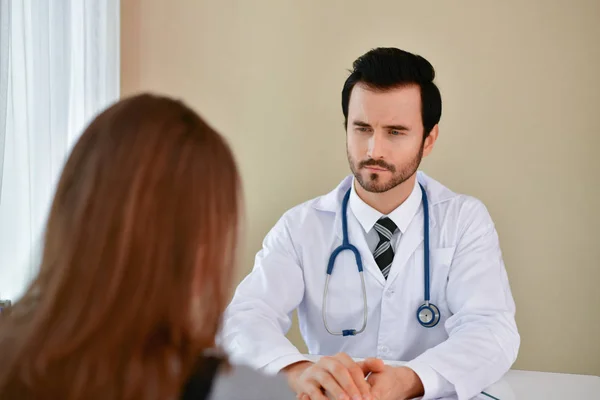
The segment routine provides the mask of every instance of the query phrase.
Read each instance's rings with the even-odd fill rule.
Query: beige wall
[[[440,137],[436,149],[423,166],[424,170],[456,191],[469,193],[484,200],[497,224],[516,303],[522,346],[516,368],[549,371],[600,374],[600,177],[598,117],[600,113],[600,1],[558,1],[390,1],[122,0],[122,95],[147,89],[182,97],[228,137],[239,160],[245,185],[248,212],[246,252],[241,276],[249,270],[265,233],[288,207],[331,190],[348,171],[340,102],[340,89],[353,59],[374,46],[396,46],[424,55],[435,65],[444,103]],[[304,349],[296,329],[289,336]]]

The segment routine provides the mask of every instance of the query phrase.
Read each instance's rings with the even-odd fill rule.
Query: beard
[[[365,191],[375,193],[382,193],[390,190],[406,181],[416,173],[420,165],[423,156],[424,146],[423,142],[417,154],[407,163],[398,168],[396,166],[389,164],[382,160],[369,159],[357,162],[347,153],[349,164],[352,172],[357,181]],[[360,173],[366,166],[375,166],[386,169],[391,172],[392,176],[389,180],[383,181],[380,173],[374,172],[370,172],[366,174]]]

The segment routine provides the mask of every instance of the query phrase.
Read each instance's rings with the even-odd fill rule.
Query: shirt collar
[[[416,179],[415,185],[409,197],[399,206],[387,215],[396,225],[402,234],[405,233],[412,219],[415,215],[421,203],[422,198],[422,194]],[[360,223],[364,230],[368,233],[379,219],[385,215],[376,210],[364,202],[355,191],[356,179],[354,179],[351,186],[351,192],[349,202],[350,208]]]

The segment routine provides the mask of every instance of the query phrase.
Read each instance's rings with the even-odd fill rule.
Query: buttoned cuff
[[[430,366],[422,361],[416,360],[405,363],[406,367],[410,368],[419,376],[424,388],[424,395],[417,399],[426,400],[434,399],[450,395],[455,392],[452,384]]]

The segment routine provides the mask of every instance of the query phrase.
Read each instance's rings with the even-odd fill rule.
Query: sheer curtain
[[[37,270],[43,235],[43,229],[57,180],[70,149],[85,126],[96,114],[118,98],[119,90],[119,0],[0,0],[0,298],[16,300]]]

